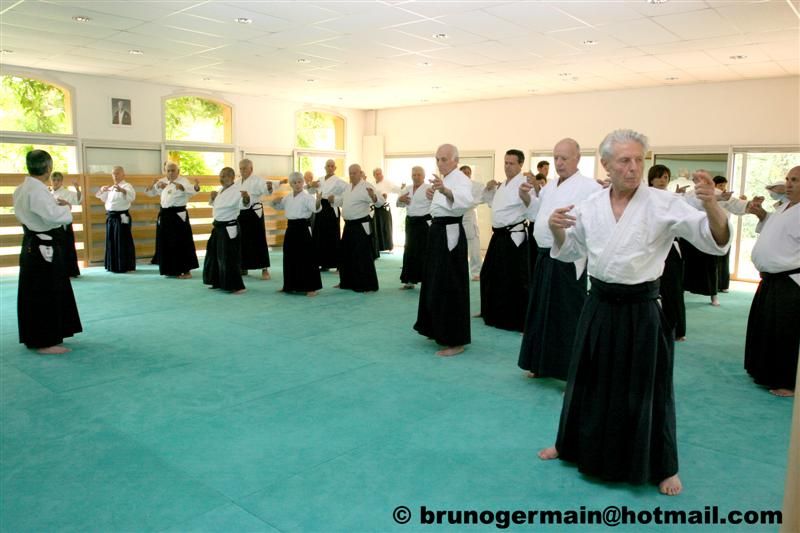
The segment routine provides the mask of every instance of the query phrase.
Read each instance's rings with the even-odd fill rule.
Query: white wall
[[[162,97],[191,94],[220,99],[234,106],[234,144],[240,148],[269,150],[276,153],[289,154],[295,146],[295,112],[309,107],[303,103],[225,93],[204,92],[166,85],[52,71],[13,68],[4,69],[4,73],[26,75],[60,84],[72,89],[77,121],[76,134],[82,140],[103,140],[158,143],[163,141],[162,118]],[[358,162],[361,157],[366,112],[361,110],[314,107],[343,115],[346,120],[346,133],[345,146],[348,153],[348,162]],[[110,97],[130,98],[132,102],[132,127],[122,127],[110,125]]]
[[[447,142],[457,145],[460,150],[496,150],[496,175],[502,177],[503,152],[510,148],[521,148],[526,154],[533,149],[550,150],[560,138],[573,137],[585,148],[595,149],[610,130],[629,127],[649,136],[652,147],[691,146],[771,145],[800,144],[800,78],[793,77],[747,81],[531,97],[381,110],[377,114],[375,134],[385,136],[385,153],[414,152],[433,152],[438,145]]]

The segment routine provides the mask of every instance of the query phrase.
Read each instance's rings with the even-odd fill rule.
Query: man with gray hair
[[[601,188],[594,180],[581,174],[578,169],[580,158],[580,147],[574,139],[566,138],[556,144],[553,151],[556,171],[559,178],[550,181],[531,202],[530,212],[535,221],[533,234],[538,247],[537,256],[530,286],[523,338],[519,354],[518,367],[528,371],[528,377],[551,377],[566,381],[571,349],[577,323],[576,309],[580,309],[585,299],[587,290],[586,261],[582,259],[570,264],[553,260],[549,254],[554,239],[548,228],[547,220],[555,208],[578,203]]]
[[[273,187],[277,187],[278,182],[269,181],[253,174],[253,162],[248,159],[242,159],[239,164],[240,176],[239,188],[241,196],[240,209],[238,220],[241,233],[241,266],[242,274],[246,275],[249,269],[261,269],[261,276],[263,280],[272,279],[269,272],[270,262],[261,196],[272,194]]]
[[[114,166],[111,173],[114,184],[101,187],[96,194],[97,198],[103,201],[107,214],[104,267],[108,271],[119,274],[136,270],[136,258],[135,247],[132,235],[132,221],[129,209],[136,196],[135,190],[131,184],[126,181],[124,168],[120,166]]]
[[[459,151],[454,145],[446,144],[439,147],[436,152],[436,162],[440,175],[435,177],[425,196],[431,200],[432,225],[429,230],[423,279],[421,285],[417,319],[413,329],[423,335],[446,347],[435,354],[441,356],[453,356],[463,352],[465,345],[471,342],[469,307],[469,283],[466,236],[462,223],[463,215],[473,204],[471,181],[458,169]]]
[[[581,472],[610,481],[621,481],[636,484],[655,483],[663,494],[676,495],[682,490],[678,467],[673,378],[673,336],[665,329],[659,304],[659,280],[674,239],[681,236],[708,253],[724,255],[729,246],[731,232],[726,214],[717,203],[713,181],[708,173],[696,172],[696,190],[705,210],[694,209],[676,195],[642,184],[647,137],[631,130],[617,130],[607,135],[600,147],[601,161],[611,180],[611,188],[598,191],[578,205],[564,205],[554,210],[547,222],[553,238],[551,257],[568,263],[587,257],[592,289],[580,315],[555,447],[540,450],[539,457],[545,460],[559,458],[576,463]]]

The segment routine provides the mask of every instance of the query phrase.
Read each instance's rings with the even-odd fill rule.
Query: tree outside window
[[[168,159],[179,164],[183,175],[215,175],[225,166],[233,166],[233,149],[220,147],[220,150],[199,150],[187,143],[205,143],[205,145],[229,145],[232,141],[232,108],[226,104],[195,96],[183,96],[165,100],[165,136],[168,146]],[[184,141],[188,144],[180,146]]]

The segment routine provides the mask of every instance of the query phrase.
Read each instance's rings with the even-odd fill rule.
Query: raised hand
[[[500,184],[499,182],[493,179],[489,181],[488,181],[486,185],[486,190],[491,191],[497,188]]]
[[[676,183],[675,192],[678,194],[684,194],[688,188],[689,186],[690,185],[686,185],[682,187],[681,187],[677,184]]]
[[[551,215],[548,222],[551,229],[566,229],[575,225],[576,217],[567,213],[574,208],[574,204],[566,207],[555,209]]]
[[[706,170],[698,170],[691,175],[695,184],[695,193],[697,198],[702,201],[704,205],[716,203],[716,192],[715,185],[711,176]]]
[[[210,193],[210,198],[212,202],[215,200],[218,195],[218,191],[215,190]]]

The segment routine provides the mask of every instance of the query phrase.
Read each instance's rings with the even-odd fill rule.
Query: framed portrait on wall
[[[115,126],[132,126],[132,116],[131,99],[115,98],[111,97],[111,124]]]

